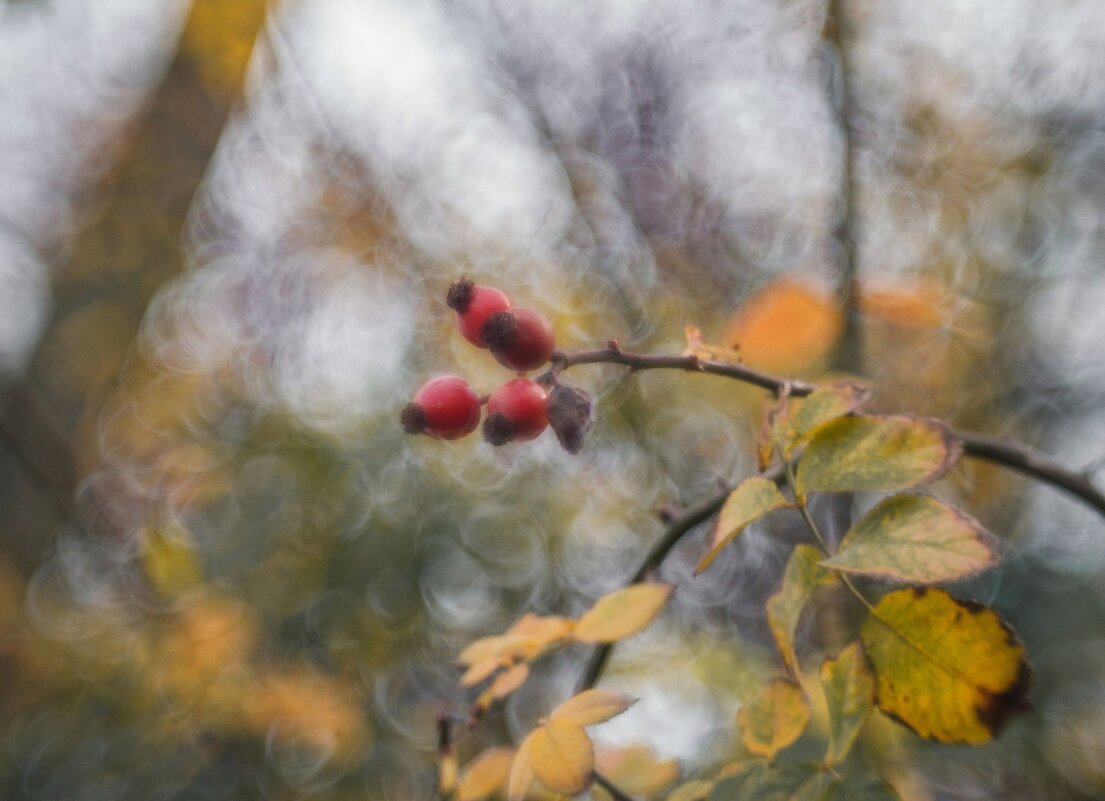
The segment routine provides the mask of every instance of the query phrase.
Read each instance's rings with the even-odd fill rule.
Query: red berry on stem
[[[533,381],[525,378],[517,378],[501,386],[490,395],[488,402],[488,416],[484,425],[484,437],[491,445],[502,445],[512,441],[528,441],[536,438],[547,427],[546,390]]]
[[[469,278],[463,277],[451,285],[446,296],[446,304],[456,312],[458,327],[463,337],[471,343],[482,348],[488,347],[481,330],[489,316],[510,308],[510,298],[499,289],[474,284]]]
[[[433,378],[417,392],[412,402],[405,407],[400,418],[404,430],[411,434],[423,433],[434,438],[446,440],[458,439],[474,431],[479,424],[481,409],[479,396],[465,380],[456,376],[446,375]]]
[[[484,324],[481,332],[496,359],[505,367],[519,371],[533,370],[547,362],[555,349],[555,341],[552,327],[547,318],[538,311],[521,307],[516,307],[497,312],[489,316]]]

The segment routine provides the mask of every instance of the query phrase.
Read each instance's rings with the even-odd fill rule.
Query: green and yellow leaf
[[[798,462],[796,481],[798,495],[826,491],[885,491],[909,488],[929,482],[944,474],[958,459],[962,450],[961,445],[948,428],[938,421],[901,416],[849,416],[836,419],[818,428]]]
[[[535,778],[531,755],[532,744],[536,731],[530,733],[522,742],[516,752],[512,763],[508,781],[507,796],[508,801],[523,801],[529,790]]]
[[[781,587],[766,603],[767,622],[785,663],[792,676],[799,675],[800,669],[794,648],[793,640],[803,609],[818,588],[835,581],[833,574],[819,564],[822,554],[812,545],[799,544],[792,552],[786,565]]]
[[[637,583],[610,593],[599,599],[590,610],[581,616],[573,632],[573,638],[579,642],[592,643],[609,643],[625,638],[642,630],[650,624],[660,611],[674,589],[673,585],[654,583]]]
[[[678,787],[668,795],[667,801],[703,801],[709,796],[715,783],[704,780],[693,780],[684,783]]]
[[[787,456],[821,425],[849,414],[860,408],[870,399],[871,391],[868,387],[853,382],[843,381],[816,390],[806,398],[791,400],[792,405],[785,425],[782,429]]]
[[[582,727],[606,721],[625,711],[638,700],[626,694],[604,689],[590,689],[578,694],[564,702],[551,713],[549,720],[569,723]]]
[[[945,742],[982,743],[995,737],[1012,716],[1029,708],[1026,695],[1031,673],[1023,648],[1013,632],[995,612],[976,603],[957,601],[943,591],[931,587],[898,590],[885,596],[871,612],[861,629],[861,639],[876,676],[876,703],[881,710],[901,721],[921,737]]]
[[[760,476],[752,476],[742,481],[730,494],[718,515],[713,531],[710,548],[700,561],[695,570],[695,575],[699,575],[711,565],[721,550],[740,534],[748,525],[772,511],[793,505],[781,494],[775,482]]]
[[[768,683],[752,701],[739,709],[738,718],[743,742],[748,751],[771,760],[776,754],[796,741],[806,728],[810,715],[808,703],[801,689],[789,680],[775,679]]]
[[[834,780],[831,775],[821,770],[818,765],[810,763],[800,763],[781,765],[768,765],[761,762],[751,764],[743,771],[717,782],[709,796],[710,801],[748,801],[753,798],[762,801],[826,801]]]
[[[960,510],[928,496],[898,495],[882,501],[861,518],[844,537],[837,554],[822,562],[824,566],[849,572],[922,584],[956,580],[975,574],[996,564],[999,558],[997,541],[977,520]]]
[[[535,729],[530,747],[530,756],[533,772],[539,782],[553,792],[574,796],[582,792],[590,785],[594,766],[593,744],[581,727],[562,721],[551,721]]]
[[[478,801],[506,789],[515,755],[514,748],[494,747],[486,750],[469,762],[462,772],[456,790],[456,801]]]
[[[824,761],[827,766],[837,765],[846,758],[873,706],[874,690],[874,678],[869,668],[860,643],[855,642],[845,647],[834,659],[824,659],[820,669],[820,677],[829,713],[829,743]]]

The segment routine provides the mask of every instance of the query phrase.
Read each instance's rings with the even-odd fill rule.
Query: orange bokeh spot
[[[797,372],[810,367],[823,360],[834,345],[842,329],[842,316],[832,296],[827,292],[793,278],[780,278],[770,283],[751,296],[729,319],[723,332],[723,342],[727,347],[738,349],[743,362],[751,367],[776,372]]]

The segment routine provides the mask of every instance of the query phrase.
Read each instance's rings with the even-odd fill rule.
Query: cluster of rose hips
[[[551,325],[544,315],[532,309],[512,306],[509,297],[499,289],[477,285],[465,277],[451,284],[446,297],[446,304],[455,311],[459,331],[465,339],[477,347],[489,349],[500,364],[520,373],[535,369],[547,363],[556,347]],[[485,440],[494,445],[535,439],[551,423],[562,445],[573,453],[577,451],[590,418],[590,401],[580,389],[559,385],[549,378],[550,389],[526,377],[518,377],[502,385],[486,398],[487,414],[483,429]],[[449,440],[465,437],[479,426],[483,400],[467,381],[457,376],[445,375],[434,378],[421,387],[402,412],[401,421],[405,432]],[[586,405],[586,414],[581,418],[582,405]]]

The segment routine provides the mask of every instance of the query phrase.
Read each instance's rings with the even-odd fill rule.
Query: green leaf
[[[882,501],[861,518],[844,537],[838,554],[820,563],[827,567],[848,572],[923,584],[954,580],[975,574],[996,564],[999,558],[997,541],[979,522],[959,509],[927,496],[899,495]]]
[[[880,599],[861,628],[861,639],[876,676],[876,703],[881,710],[898,719],[922,737],[943,742],[982,743],[995,737],[1012,716],[1029,708],[1026,696],[1031,674],[1023,648],[1011,629],[996,613],[980,604],[955,600],[942,590],[921,587],[895,591]]]
[[[901,801],[900,797],[888,783],[876,775],[865,773],[853,773],[834,781],[829,787],[827,792],[821,801]]]
[[[846,647],[833,659],[824,659],[820,669],[820,677],[827,703],[829,718],[829,745],[824,761],[827,766],[834,766],[843,761],[852,747],[866,718],[872,709],[874,693],[874,680],[859,642],[854,642]]]
[[[819,388],[805,398],[794,400],[785,432],[787,456],[821,425],[848,414],[861,407],[870,399],[871,391],[868,387],[852,382],[838,382],[826,387]]]
[[[718,781],[709,797],[711,801],[900,801],[899,797],[885,781],[870,773],[852,773],[842,776],[826,771],[821,765],[814,763],[797,763],[782,765],[766,765],[762,763],[753,763],[737,773]]]
[[[713,786],[712,782],[704,780],[691,780],[679,786],[668,795],[667,801],[703,801],[709,796]]]
[[[806,763],[779,765],[767,765],[755,762],[742,772],[718,782],[710,794],[710,801],[825,801],[835,781],[816,764]]]
[[[809,721],[809,705],[801,689],[787,679],[776,679],[766,684],[755,698],[739,710],[738,717],[743,742],[748,751],[771,760],[777,753],[795,742],[805,729]]]
[[[820,427],[810,441],[798,462],[795,492],[803,496],[811,492],[832,491],[882,491],[908,488],[931,481],[947,472],[960,456],[962,447],[948,428],[938,421],[901,416],[851,416],[839,418]]]
[[[742,481],[730,494],[718,515],[713,531],[710,548],[700,561],[695,570],[695,575],[699,575],[710,566],[721,550],[741,533],[748,525],[772,511],[792,506],[781,493],[774,482],[760,476],[752,476]]]
[[[786,565],[780,589],[766,603],[766,616],[769,627],[777,644],[785,664],[792,675],[799,676],[800,670],[793,644],[793,639],[801,614],[807,603],[818,588],[834,581],[832,573],[820,565],[821,553],[811,545],[799,544],[792,552]]]

